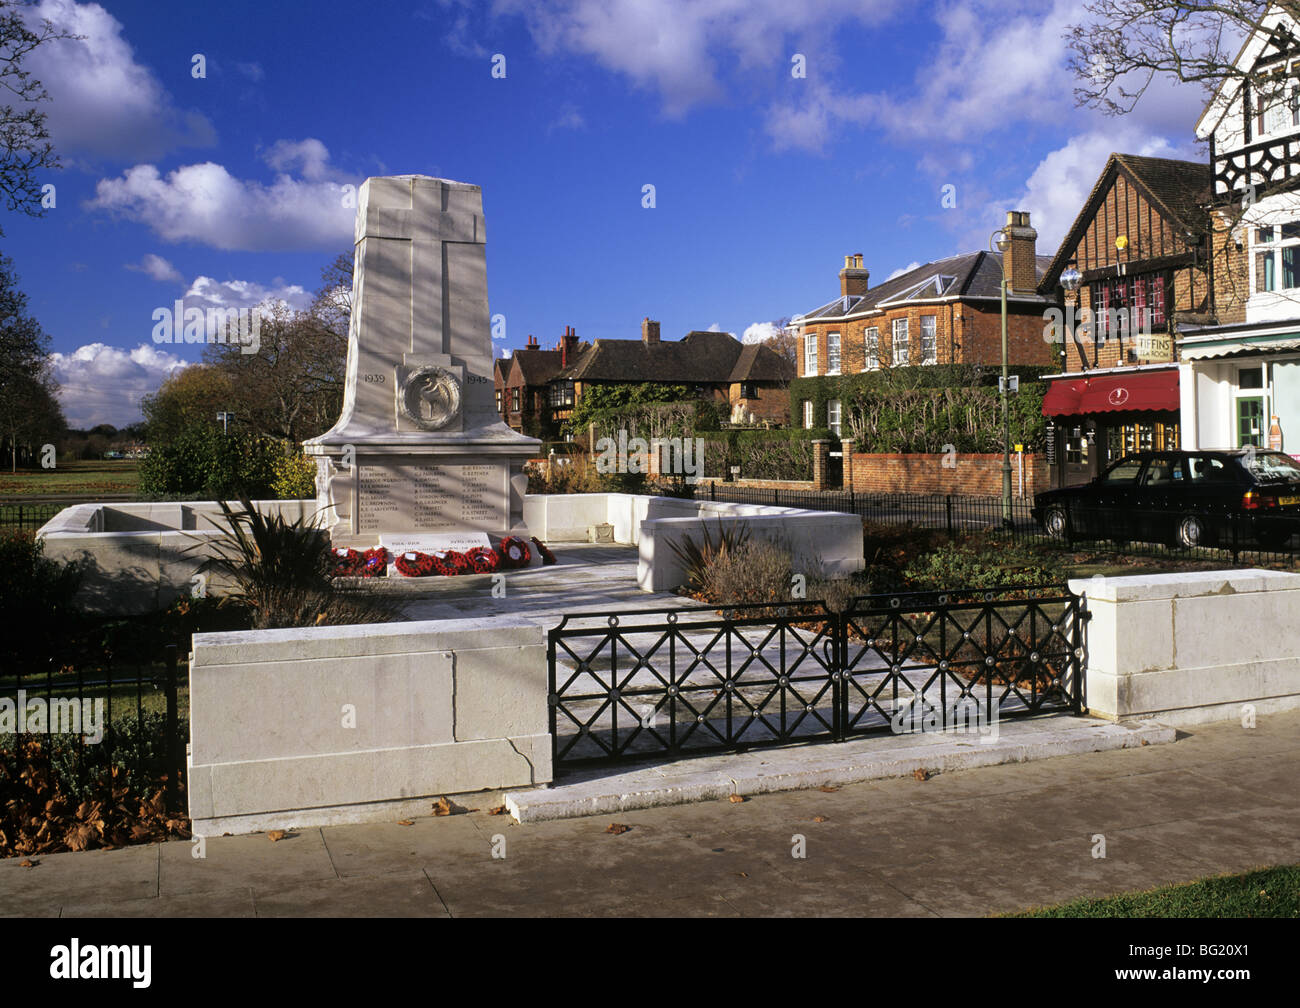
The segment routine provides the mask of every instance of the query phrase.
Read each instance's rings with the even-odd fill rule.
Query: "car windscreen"
[[[1300,481],[1300,464],[1290,456],[1277,452],[1258,452],[1242,456],[1241,463],[1259,482],[1290,481]]]

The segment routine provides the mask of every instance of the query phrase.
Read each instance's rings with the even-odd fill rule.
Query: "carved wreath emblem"
[[[461,395],[459,382],[451,373],[438,366],[426,366],[411,372],[406,378],[400,390],[400,403],[404,415],[423,429],[438,430],[452,421],[460,411]]]

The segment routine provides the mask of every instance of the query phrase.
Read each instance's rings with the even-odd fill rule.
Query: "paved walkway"
[[[746,802],[717,801],[523,825],[486,813],[501,797],[484,794],[468,814],[395,823],[305,829],[276,843],[263,835],[207,839],[205,859],[196,859],[188,842],[42,857],[34,868],[21,868],[16,858],[0,862],[0,911],[10,916],[289,916],[980,915],[1172,883],[1300,858],[1300,712],[1262,717],[1253,731],[1228,723],[1194,729],[1173,743],[945,773],[924,781],[908,778],[750,797]],[[1105,836],[1106,858],[1092,857],[1096,833]],[[614,820],[632,828],[618,835],[605,832]]]

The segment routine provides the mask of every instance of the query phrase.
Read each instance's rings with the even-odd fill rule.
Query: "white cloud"
[[[565,129],[579,130],[585,128],[586,124],[584,117],[573,103],[566,103],[560,108],[556,119],[550,123],[548,130]]]
[[[742,335],[741,342],[747,344],[760,343],[780,334],[781,329],[772,322],[756,322],[746,327]]]
[[[120,428],[142,419],[139,405],[143,396],[154,393],[164,379],[189,363],[169,352],[148,344],[141,344],[131,351],[97,342],[85,345],[68,354],[52,353],[53,374],[61,387],[58,397],[70,427],[87,429],[102,423],[108,423]]]
[[[235,308],[252,307],[269,301],[282,302],[293,310],[305,310],[313,300],[313,295],[299,285],[286,283],[278,277],[268,286],[252,281],[235,280],[220,282],[210,277],[199,275],[192,283],[182,298],[186,307],[197,306],[205,310],[210,307]]]
[[[184,280],[182,275],[168,260],[153,253],[145,254],[139,264],[125,263],[126,269],[145,273],[158,282],[171,283],[180,283]]]
[[[1130,115],[1112,121],[1093,111],[1076,108],[1074,96],[1076,81],[1068,65],[1071,54],[1065,37],[1068,26],[1086,21],[1089,13],[1075,0],[957,0],[938,6],[933,18],[943,34],[937,46],[915,61],[918,69],[913,82],[889,96],[879,95],[873,105],[877,122],[897,137],[925,141],[941,133],[947,142],[975,139],[1029,123],[1074,122],[1081,131],[1100,128],[1103,122],[1154,132],[1188,133],[1205,100],[1200,89],[1157,79]]]
[[[1037,248],[1040,254],[1054,254],[1092,189],[1112,152],[1127,153],[1143,156],[1196,159],[1190,150],[1176,148],[1164,139],[1145,134],[1139,129],[1128,127],[1088,133],[1071,139],[1065,146],[1048,154],[1032,171],[1021,194],[1014,199],[995,202],[983,211],[983,222],[1003,222],[1006,210],[1021,209],[1030,211],[1032,224],[1038,232]]]
[[[289,173],[296,167],[304,179],[318,181],[327,178],[330,174],[328,150],[320,140],[313,138],[307,138],[300,141],[279,140],[262,156],[267,164],[278,172]]]
[[[767,110],[765,128],[772,139],[775,150],[800,149],[821,153],[837,129],[845,123],[864,124],[877,115],[880,100],[874,96],[838,93],[827,84],[813,83],[802,87],[795,98],[774,104]]]
[[[522,14],[538,47],[546,56],[565,51],[591,57],[604,68],[628,77],[635,85],[658,92],[665,116],[678,118],[696,104],[722,99],[727,90],[719,77],[733,69],[748,71],[743,84],[752,92],[754,73],[771,67],[788,68],[793,51],[803,51],[810,59],[809,76],[835,66],[836,58],[828,42],[839,27],[850,23],[877,24],[899,7],[897,0],[823,0],[795,4],[783,0],[667,0],[652,4],[637,0],[562,0],[542,5],[529,0],[497,0],[495,11]]]
[[[887,276],[886,280],[891,280],[906,273],[918,268],[923,264],[918,261],[914,261],[906,266],[896,269]]]
[[[60,28],[85,38],[59,40],[42,44],[29,55],[27,68],[43,83],[52,100],[44,105],[56,151],[113,157],[156,158],[179,146],[211,146],[217,138],[209,120],[197,111],[182,111],[149,68],[136,62],[131,46],[122,35],[122,25],[98,3],[79,4],[68,0],[43,0],[29,9],[27,21],[36,25],[44,17]]]
[[[100,180],[87,208],[103,210],[145,224],[168,242],[196,242],[227,251],[334,249],[351,242],[356,209],[344,206],[343,189],[328,166],[328,152],[319,141],[309,139],[296,143],[280,141],[266,155],[273,167],[299,167],[301,179],[282,171],[271,184],[235,178],[221,165],[210,162],[179,167],[163,177],[155,165],[140,163],[119,177]]]

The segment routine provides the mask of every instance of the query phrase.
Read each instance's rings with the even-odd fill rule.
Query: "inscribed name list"
[[[390,530],[433,531],[468,529],[506,529],[504,469],[499,465],[405,464],[401,465],[363,467],[358,477],[359,532]]]

